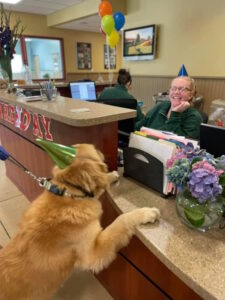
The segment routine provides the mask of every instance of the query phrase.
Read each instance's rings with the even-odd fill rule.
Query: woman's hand
[[[187,101],[183,101],[182,103],[175,107],[171,109],[171,111],[180,112],[180,113],[185,111],[186,110],[190,107],[190,103]]]

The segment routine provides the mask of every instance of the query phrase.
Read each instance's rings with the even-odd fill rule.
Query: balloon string
[[[110,74],[111,65],[110,60],[110,53],[109,44],[107,44],[107,49],[108,63],[108,68]]]

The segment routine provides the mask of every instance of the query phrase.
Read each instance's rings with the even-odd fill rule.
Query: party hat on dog
[[[46,151],[51,158],[56,164],[60,169],[64,169],[66,167],[71,164],[74,159],[76,155],[76,148],[71,146],[67,146],[48,141],[40,139],[36,139],[36,140],[41,147]]]

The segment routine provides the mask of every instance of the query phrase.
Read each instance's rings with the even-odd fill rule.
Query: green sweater
[[[128,93],[126,87],[122,85],[118,84],[117,84],[113,87],[109,88],[105,88],[102,92],[98,98],[99,100],[110,99],[135,99],[132,95]],[[141,120],[144,116],[142,112],[140,107],[137,104],[137,116],[135,121],[137,122]]]
[[[202,119],[200,115],[197,110],[192,107],[189,108],[185,111],[181,113],[172,111],[169,119],[167,115],[171,105],[170,101],[166,101],[157,104],[149,111],[143,119],[136,123],[136,130],[139,130],[143,126],[150,128],[161,130],[170,131],[181,136],[184,136],[188,138],[199,139],[200,123],[202,123]]]

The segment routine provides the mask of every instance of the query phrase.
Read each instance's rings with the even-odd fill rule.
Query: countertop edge
[[[195,291],[198,295],[204,299],[211,300],[218,300],[213,295],[208,292],[189,276],[187,275],[179,268],[166,257],[150,240],[146,238],[143,232],[143,228],[147,228],[148,225],[142,225],[136,228],[136,234],[135,234],[139,239],[165,266],[181,280],[188,286]],[[121,214],[125,213],[116,203],[113,199],[114,198],[113,194],[109,189],[107,192],[109,196],[111,203],[118,213]]]
[[[18,105],[25,109],[32,112],[41,114],[52,119],[68,125],[80,127],[87,127],[89,126],[105,124],[118,121],[136,117],[136,111],[129,109],[115,107],[121,111],[118,113],[113,112],[111,115],[109,113],[105,115],[93,117],[85,120],[85,113],[81,113],[84,118],[78,118],[76,119],[65,115],[61,115],[50,111],[48,105],[51,103],[45,102],[40,103],[46,107],[44,108],[39,108],[35,106],[37,102],[25,102],[21,99],[20,101],[19,97],[15,99],[15,95],[0,93],[0,101],[7,103],[7,104]],[[93,103],[87,103],[86,106],[99,105],[103,105],[105,104]],[[107,109],[109,112],[109,105],[107,105]],[[62,97],[66,99],[70,100],[70,98]]]

